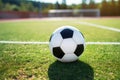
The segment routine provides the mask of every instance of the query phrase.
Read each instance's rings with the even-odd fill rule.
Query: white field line
[[[86,42],[87,45],[120,45],[120,42]]]
[[[0,44],[49,44],[49,42],[32,42],[28,41],[30,42],[22,41],[24,42],[20,41],[0,41]]]
[[[78,22],[81,24],[90,26],[99,28],[109,30],[117,32],[120,32],[120,29],[107,26],[100,25],[91,23],[85,22]]]
[[[0,44],[47,44],[48,46],[49,42],[28,42],[22,41],[24,42],[20,41],[0,41]],[[87,42],[84,44],[89,45],[120,45],[120,42]]]

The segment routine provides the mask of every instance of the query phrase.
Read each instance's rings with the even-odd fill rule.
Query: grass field
[[[47,45],[39,45],[13,44],[0,44],[0,80],[120,80],[120,45],[86,45],[86,48],[84,52],[80,57],[78,61],[70,63],[62,63],[56,60],[51,54],[49,50],[49,46]],[[57,28],[64,25],[69,25],[74,26],[77,28],[84,34],[86,42],[90,41],[97,42],[97,41],[102,42],[120,42],[120,33],[118,32],[102,29],[94,27],[90,27],[89,25],[83,25],[78,23],[81,22],[87,22],[106,26],[113,27],[119,29],[120,29],[120,18],[99,18],[95,19],[89,18],[90,19],[84,18],[86,19],[81,18],[83,19],[54,19],[44,19],[24,20],[4,21],[0,21],[0,41],[4,41],[2,40],[9,41],[49,41],[49,38],[53,31]]]

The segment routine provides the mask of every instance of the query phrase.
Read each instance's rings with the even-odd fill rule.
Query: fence
[[[0,11],[0,19],[8,19],[21,18],[34,18],[43,17],[47,17],[47,14],[38,13],[32,12],[24,12],[10,11]]]
[[[79,9],[81,10],[78,9],[74,10],[70,9],[64,10],[65,9],[61,10],[56,9],[58,10],[49,10],[49,17],[100,17],[100,10],[98,9]]]

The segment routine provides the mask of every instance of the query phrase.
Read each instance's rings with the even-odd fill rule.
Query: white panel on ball
[[[72,62],[77,60],[79,58],[74,54],[65,54],[64,57],[59,61],[66,62]]]
[[[61,47],[61,48],[65,54],[69,54],[72,53],[70,54],[74,53],[75,49],[76,49],[77,45],[72,38],[67,38],[69,39],[64,39],[60,47]]]
[[[73,37],[74,41],[78,44],[84,44],[85,40],[84,42],[84,38],[82,34],[78,31],[74,31]]]
[[[54,34],[52,35],[54,36],[52,36],[50,45],[53,47],[57,47],[61,45],[61,43],[63,40],[60,34],[58,33]]]

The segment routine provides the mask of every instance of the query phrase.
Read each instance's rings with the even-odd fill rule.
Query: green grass
[[[10,40],[31,41],[48,41],[50,36],[55,29],[61,26],[65,25],[69,25],[77,27],[77,28],[81,30],[80,31],[84,34],[86,41],[116,41],[120,40],[119,33],[106,30],[97,28],[92,28],[84,25],[80,25],[80,24],[76,22],[82,21],[84,20],[60,20],[56,21],[44,20],[40,21],[36,20],[38,21],[29,21],[13,22],[4,22],[0,23],[0,39],[3,40]],[[101,21],[100,19],[98,22]],[[94,19],[93,20],[94,22]]]
[[[120,46],[118,45],[87,45],[85,50],[83,54],[80,57],[78,61],[70,63],[62,63],[56,60],[51,54],[48,45],[30,45],[0,44],[0,80],[52,80],[120,80]],[[87,41],[113,41],[120,42],[120,33],[102,29],[91,27],[86,26],[78,24],[77,22],[82,21],[84,21],[99,24],[108,26],[113,27],[120,28],[120,21],[118,18],[117,20],[113,19],[77,19],[70,20],[65,19],[67,20],[36,20],[32,21],[28,20],[24,21],[17,21],[13,22],[9,21],[4,22],[0,22],[0,40],[31,41],[48,41],[50,36],[55,29],[61,26],[65,25],[69,25],[77,27],[84,34],[86,42]]]

